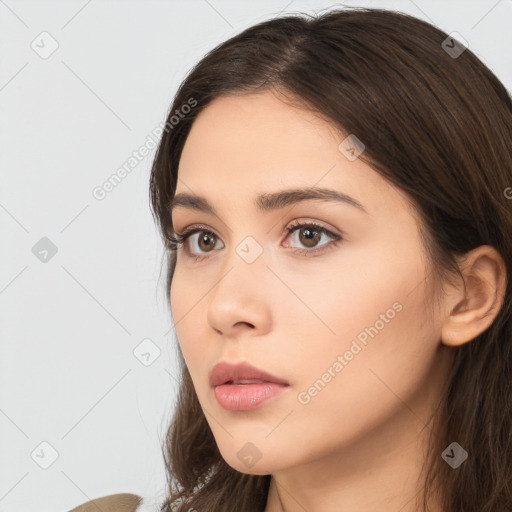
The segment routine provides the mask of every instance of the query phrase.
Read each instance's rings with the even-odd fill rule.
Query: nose
[[[271,329],[271,273],[266,266],[264,252],[255,261],[248,263],[233,248],[227,256],[216,284],[208,295],[209,299],[207,313],[208,323],[213,330],[226,337],[236,337],[245,332],[253,337],[266,334]]]

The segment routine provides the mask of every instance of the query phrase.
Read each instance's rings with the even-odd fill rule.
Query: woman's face
[[[270,92],[215,99],[197,118],[187,139],[180,162],[176,195],[186,194],[204,197],[217,215],[181,204],[171,213],[176,233],[195,226],[200,229],[179,248],[170,299],[178,339],[201,405],[223,457],[234,468],[244,473],[267,474],[334,456],[372,460],[418,440],[418,432],[424,428],[442,383],[444,372],[438,313],[428,314],[427,278],[430,273],[414,212],[404,195],[356,156],[361,147],[352,145],[334,126],[308,112],[286,105]],[[208,380],[213,367],[220,362],[246,362],[289,383],[279,395],[251,410],[225,410]],[[294,189],[326,189],[351,197],[353,202],[330,198],[287,201],[256,201],[262,195],[271,195]],[[315,223],[321,227],[297,228],[288,233],[298,223]],[[358,138],[364,145],[365,133],[357,133]]]

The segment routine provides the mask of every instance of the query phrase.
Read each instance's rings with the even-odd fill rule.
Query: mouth
[[[243,385],[254,384],[260,384],[268,381],[266,381],[255,379],[239,379],[235,380],[230,380],[224,383],[225,384]]]
[[[234,365],[226,362],[216,364],[209,376],[210,385],[214,390],[215,396],[219,404],[225,409],[231,411],[246,411],[258,408],[280,395],[290,386],[288,382],[269,373],[254,367],[245,362]]]
[[[247,411],[257,409],[282,394],[289,386],[270,382],[259,382],[246,384],[234,383],[228,383],[219,385],[214,388],[215,397],[220,405],[225,409],[229,411]]]
[[[255,367],[246,362],[233,364],[223,361],[214,366],[210,373],[209,380],[210,386],[214,387],[225,384],[238,384],[247,385],[265,383],[274,383],[284,385],[290,384],[283,379],[275,376],[270,373]]]

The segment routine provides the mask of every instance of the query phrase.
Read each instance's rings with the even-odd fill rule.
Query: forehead
[[[281,158],[289,159],[295,154],[297,158],[306,158],[313,161],[318,160],[318,154],[312,154],[311,150],[328,151],[333,156],[337,150],[336,141],[342,136],[336,133],[334,125],[320,119],[312,112],[291,106],[268,91],[262,93],[221,97],[214,100],[201,112],[193,124],[183,151],[180,166],[185,166],[191,157],[197,160],[205,160],[215,155],[216,160],[229,159],[236,157],[249,163],[249,158],[257,158],[259,164],[266,161],[275,162]],[[189,149],[192,145],[193,155],[189,155]]]
[[[213,186],[242,184],[246,180],[257,180],[268,184],[290,180],[305,186],[311,186],[334,166],[339,156],[338,144],[343,138],[332,125],[306,110],[292,107],[276,97],[272,92],[221,97],[214,100],[201,112],[193,124],[181,154],[177,178],[189,185]]]
[[[291,106],[271,92],[267,91],[262,93],[220,97],[215,99],[202,111],[194,122],[183,149],[178,170],[178,180],[176,193],[188,193],[212,198],[212,202],[224,202],[230,196],[233,202],[254,203],[258,193],[275,191],[294,187],[327,187],[348,194],[361,202],[372,216],[409,206],[405,195],[359,158],[352,161],[339,149],[340,144],[347,136],[334,124],[305,109]]]

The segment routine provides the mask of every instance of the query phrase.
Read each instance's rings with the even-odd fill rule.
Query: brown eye
[[[321,239],[321,232],[315,229],[307,227],[299,229],[299,239],[300,243],[307,247],[314,247],[318,244]]]
[[[199,228],[192,228],[181,234],[177,234],[171,238],[171,248],[176,249],[182,244],[186,255],[200,259],[203,257],[207,257],[207,253],[212,252],[220,241],[216,235],[210,230]],[[221,248],[223,247],[221,243]]]
[[[317,250],[317,247],[322,247],[329,245],[328,240],[330,239],[334,241],[340,240],[341,236],[334,233],[320,225],[315,223],[297,223],[287,228],[287,229],[293,242],[303,247],[302,251],[314,253],[313,252]],[[323,237],[327,238],[327,243],[320,243]]]
[[[199,232],[198,242],[198,246],[201,251],[208,252],[214,248],[215,246],[215,236],[213,233],[207,232]]]

